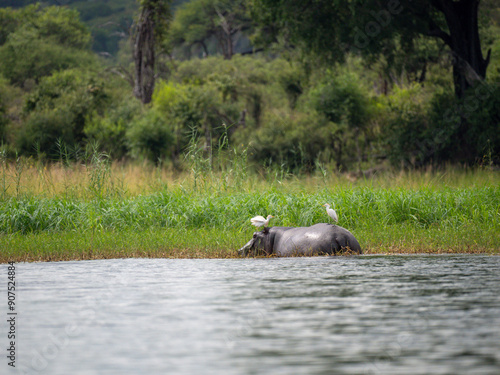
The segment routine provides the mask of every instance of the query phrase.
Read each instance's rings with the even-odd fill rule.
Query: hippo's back
[[[303,227],[291,228],[277,235],[274,242],[274,254],[280,256],[303,255],[326,254],[334,254],[343,250],[349,249],[354,252],[361,254],[361,248],[359,243],[353,235],[345,228],[335,225],[321,223],[308,227]]]

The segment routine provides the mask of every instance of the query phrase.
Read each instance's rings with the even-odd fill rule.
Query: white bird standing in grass
[[[322,206],[326,207],[326,211],[329,216],[336,222],[338,222],[338,217],[336,211],[334,209],[330,208],[330,206],[329,204],[325,204]]]
[[[267,226],[269,223],[270,218],[272,218],[275,216],[269,215],[268,214],[267,218],[264,218],[263,216],[257,215],[259,216],[256,216],[251,219],[250,220],[252,224],[253,225],[257,227],[263,226]]]

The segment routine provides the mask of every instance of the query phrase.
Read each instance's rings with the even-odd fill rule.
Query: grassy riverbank
[[[3,187],[0,208],[0,261],[33,261],[132,257],[166,257],[217,258],[236,257],[238,248],[249,240],[254,229],[249,222],[251,216],[273,214],[272,226],[305,226],[329,220],[321,204],[334,202],[339,216],[339,225],[349,229],[359,240],[366,253],[500,253],[500,178],[498,172],[479,170],[457,170],[398,173],[386,172],[367,179],[350,175],[320,174],[299,179],[276,171],[262,174],[238,175],[233,173],[174,175],[166,169],[116,165],[84,167],[80,166],[28,166],[21,170],[14,165],[5,168],[0,183]]]

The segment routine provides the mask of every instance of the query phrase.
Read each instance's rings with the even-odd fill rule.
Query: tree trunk
[[[333,149],[336,150],[337,155],[336,156],[336,166],[338,171],[340,171],[342,168],[342,140],[339,140],[338,143],[338,148],[335,147],[335,141],[333,141]]]
[[[421,73],[417,81],[417,82],[422,83],[425,81],[426,77],[427,68],[427,64],[425,62],[424,65],[422,69]]]
[[[199,44],[202,46],[204,55],[203,54],[203,58],[205,58],[209,56],[208,49],[204,41],[202,40],[195,42]]]
[[[490,59],[491,50],[488,51],[486,58],[483,58],[478,27],[478,13],[480,0],[431,0],[431,5],[444,15],[448,28],[448,33],[444,32],[431,20],[429,35],[441,38],[450,47],[453,58],[453,75],[455,91],[455,96],[460,99],[464,98],[467,90],[475,84],[485,79]],[[458,135],[456,161],[472,161],[474,157],[470,146],[469,129],[470,125],[464,115],[460,114],[461,120],[454,132]]]
[[[446,0],[433,0],[432,5],[444,14],[449,31],[449,35],[440,30],[437,36],[441,37],[450,48],[453,55],[453,76],[456,96],[462,98],[466,90],[470,87],[477,81],[483,80],[486,76],[486,72],[490,58],[490,50],[485,60],[482,54],[478,26],[478,14],[479,0],[462,0],[458,1]]]
[[[140,18],[137,27],[134,43],[135,80],[134,89],[134,95],[145,104],[151,102],[153,92],[155,83],[154,70],[155,63],[154,36],[154,31],[153,10],[146,6],[142,10]]]
[[[215,6],[215,10],[218,15],[220,19],[220,25],[222,29],[221,42],[222,47],[223,51],[224,59],[230,60],[234,54],[233,49],[233,40],[232,36],[233,32],[233,27],[232,29],[231,24],[219,9]]]

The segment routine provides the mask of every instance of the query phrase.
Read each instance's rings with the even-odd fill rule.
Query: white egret
[[[330,206],[329,204],[325,204],[322,206],[326,207],[326,211],[329,216],[336,222],[338,222],[338,217],[336,211],[334,209],[330,208]]]
[[[263,226],[267,226],[269,224],[269,220],[275,216],[269,215],[268,214],[267,218],[262,217],[264,216],[257,215],[259,216],[256,216],[251,219],[250,220],[252,224],[253,225],[257,227]]]

